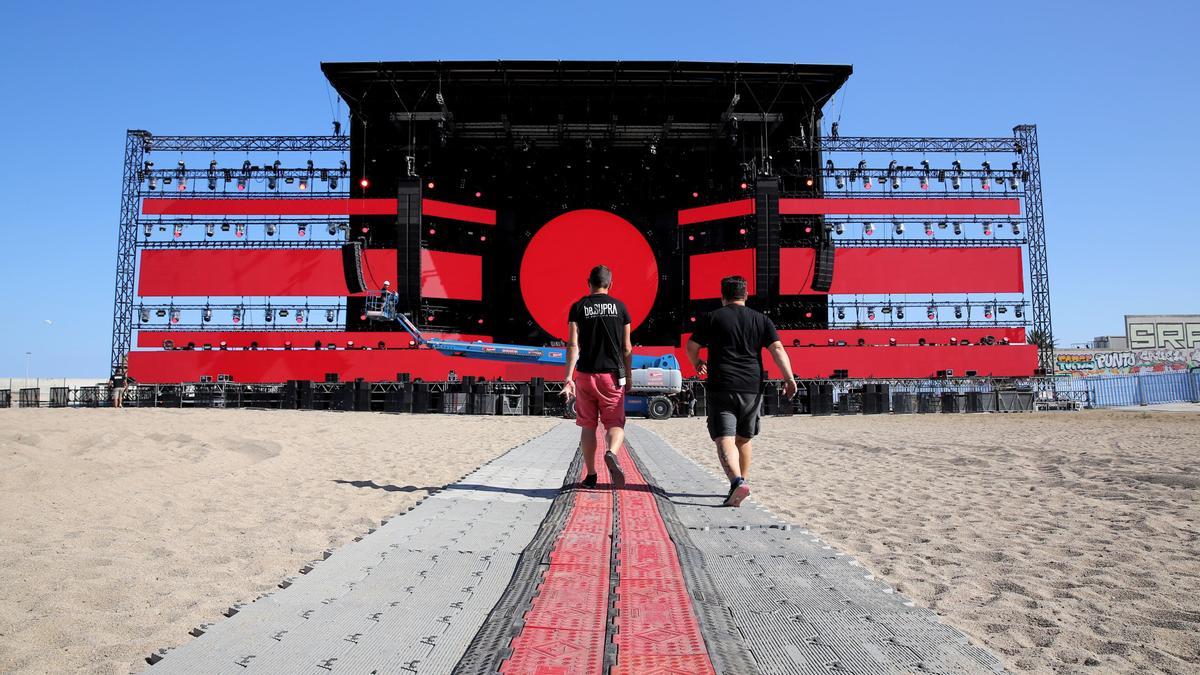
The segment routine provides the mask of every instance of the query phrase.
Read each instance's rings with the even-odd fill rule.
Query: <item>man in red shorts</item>
[[[624,303],[608,294],[613,280],[611,270],[604,265],[592,268],[587,282],[591,292],[572,305],[569,312],[567,360],[563,395],[576,398],[576,424],[581,427],[581,446],[587,471],[583,486],[589,488],[596,487],[595,455],[597,447],[596,428],[601,423],[606,431],[607,451],[604,457],[615,487],[623,487],[625,479],[613,450],[619,448],[624,438],[624,398],[629,386],[632,352],[630,317]]]

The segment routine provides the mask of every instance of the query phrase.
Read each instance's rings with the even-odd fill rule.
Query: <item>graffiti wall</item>
[[[1056,352],[1056,373],[1080,376],[1153,373],[1179,371],[1186,371],[1191,368],[1200,367],[1200,347],[1189,349],[1163,348],[1123,350],[1061,350]]]

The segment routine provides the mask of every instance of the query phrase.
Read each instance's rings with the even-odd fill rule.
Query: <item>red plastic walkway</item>
[[[604,673],[606,649],[616,648],[612,673],[714,673],[683,578],[680,563],[652,492],[624,447],[617,451],[627,482],[625,489],[613,491],[604,461],[597,461],[599,489],[577,491],[572,512],[550,556],[550,564],[520,633],[512,642],[512,656],[501,666],[502,673],[544,675]],[[615,630],[609,631],[610,595],[615,595]],[[617,584],[611,584],[611,570],[617,570]],[[614,498],[618,511],[614,530]],[[601,429],[599,446],[605,446]]]

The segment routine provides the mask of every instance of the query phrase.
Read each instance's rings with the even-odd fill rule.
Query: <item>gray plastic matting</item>
[[[286,588],[236,608],[236,613],[205,627],[202,635],[180,647],[167,651],[152,668],[153,673],[420,673],[450,673],[511,580],[519,556],[537,532],[561,487],[578,445],[578,429],[562,423],[550,431],[515,448],[431,496],[362,539],[342,547],[307,572],[292,579]]]
[[[987,650],[971,644],[966,636],[873,577],[859,563],[808,531],[785,522],[750,499],[737,509],[720,507],[729,486],[726,479],[690,460],[646,428],[632,423],[627,428],[627,442],[659,499],[660,509],[680,553],[681,566],[717,672],[740,673],[987,673],[1004,672],[1001,662]],[[710,443],[698,425],[699,442]]]

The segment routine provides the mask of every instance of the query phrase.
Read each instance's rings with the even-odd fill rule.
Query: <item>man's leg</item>
[[[597,440],[596,427],[581,427],[580,445],[586,468],[586,474],[590,476],[596,474],[595,461],[595,456],[597,448]]]
[[[739,436],[735,437],[735,444],[739,460],[740,475],[747,480],[752,456],[752,439]]]
[[[718,459],[728,479],[732,481],[740,476],[741,466],[738,447],[735,443],[735,438],[731,436],[721,436],[714,439],[717,450]]]

